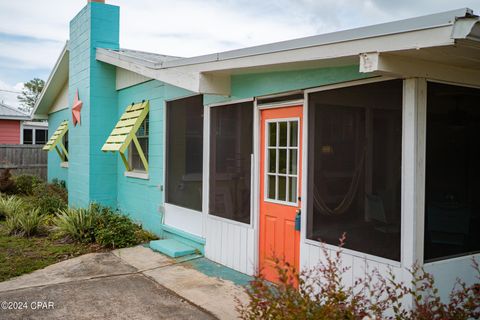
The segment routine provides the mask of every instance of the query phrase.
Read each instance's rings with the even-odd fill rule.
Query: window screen
[[[167,161],[166,198],[166,202],[172,204],[198,211],[202,210],[203,137],[203,96],[198,95],[191,97],[167,102]]]
[[[210,170],[209,213],[221,217],[245,223],[250,223],[251,168],[251,160],[253,137],[253,102],[246,102],[225,106],[219,106],[211,108],[210,129]]]
[[[429,261],[476,252],[480,251],[480,189],[480,169],[478,160],[480,156],[480,111],[479,107],[480,89],[469,88],[435,83],[428,83],[427,98],[427,132],[426,155],[425,222],[425,246],[424,255],[425,261]]]
[[[145,157],[148,162],[149,146],[149,119],[147,114],[147,116],[139,128],[136,133],[137,139],[141,147]],[[132,167],[132,170],[139,171],[146,171],[138,151],[134,143],[132,142],[129,147],[130,157],[130,163]]]
[[[32,129],[23,129],[23,144],[33,144],[33,134]]]
[[[347,238],[345,247],[362,252],[399,261],[400,253],[401,156],[402,118],[402,80],[394,80],[314,93],[309,96],[309,141],[307,238],[336,245],[341,234],[346,232]]]

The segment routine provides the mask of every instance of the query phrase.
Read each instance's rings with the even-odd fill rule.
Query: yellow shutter
[[[148,172],[148,163],[140,146],[136,137],[136,133],[149,112],[149,101],[141,101],[143,102],[128,106],[104,144],[101,150],[105,152],[114,152],[118,151],[125,165],[127,171],[131,171],[131,167],[124,153],[132,141],[134,142],[146,171]]]
[[[68,153],[65,147],[62,142],[62,140],[63,136],[67,133],[68,129],[68,120],[64,120],[59,126],[50,138],[43,148],[43,150],[48,151],[55,149],[59,155],[63,162],[68,160]]]

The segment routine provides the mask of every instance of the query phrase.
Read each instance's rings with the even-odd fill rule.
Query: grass
[[[74,243],[66,243],[46,237],[36,237],[26,238],[14,236],[9,236],[5,227],[5,221],[0,221],[0,281],[4,281],[13,277],[28,273],[55,263],[90,252],[94,252],[99,250],[97,246]]]

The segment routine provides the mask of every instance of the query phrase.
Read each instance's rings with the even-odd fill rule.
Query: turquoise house
[[[272,255],[280,256],[299,267],[313,266],[323,257],[322,242],[330,252],[338,251],[338,239],[344,231],[348,238],[341,258],[349,268],[343,280],[347,285],[373,267],[384,273],[390,268],[400,279],[409,280],[408,268],[417,262],[437,277],[437,283],[445,297],[457,277],[474,282],[471,260],[480,250],[480,215],[478,158],[480,139],[480,21],[469,8],[377,25],[196,57],[186,58],[122,49],[119,42],[119,7],[91,0],[70,22],[70,35],[35,108],[35,117],[49,120],[48,164],[48,178],[67,181],[70,206],[83,207],[94,201],[116,208],[163,238],[155,248],[174,257],[197,250],[211,260],[252,276],[259,269],[274,282]]]

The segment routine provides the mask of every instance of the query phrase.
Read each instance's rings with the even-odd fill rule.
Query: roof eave
[[[65,59],[68,52],[68,42],[67,40],[60,54],[44,87],[33,109],[32,118],[39,119],[43,119],[48,118],[48,111],[49,107],[45,100],[47,93],[50,93],[51,88],[53,83],[59,71],[61,71],[61,68],[65,66]],[[64,83],[64,79],[60,79],[60,81]],[[68,61],[66,61],[66,65],[68,68]],[[67,81],[68,79],[68,70],[67,72]],[[56,96],[56,94],[53,95]]]

